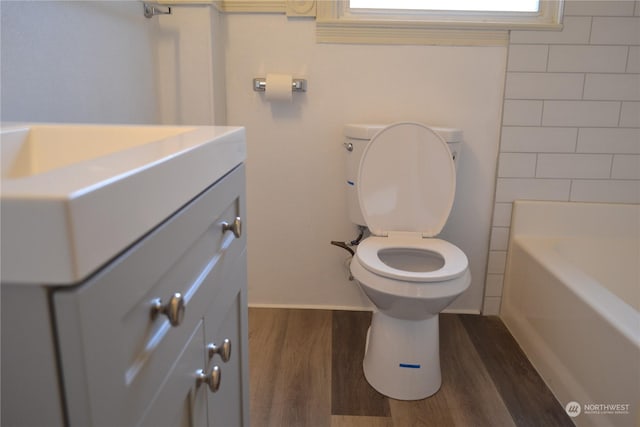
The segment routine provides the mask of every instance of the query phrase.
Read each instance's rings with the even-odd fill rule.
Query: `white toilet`
[[[471,279],[466,255],[457,246],[436,237],[445,225],[453,204],[456,184],[455,158],[461,143],[461,131],[454,129],[432,128],[416,123],[397,123],[388,126],[370,125],[345,125],[346,146],[349,151],[348,172],[349,211],[352,222],[369,227],[371,235],[359,244],[350,266],[352,274],[376,308],[368,333],[363,367],[366,380],[379,392],[392,398],[404,400],[418,400],[434,394],[441,386],[439,351],[438,314],[469,287]]]

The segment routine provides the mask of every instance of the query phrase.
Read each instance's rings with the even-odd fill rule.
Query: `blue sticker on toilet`
[[[399,367],[404,368],[418,369],[422,367],[420,366],[422,365],[416,364],[401,363],[400,362]]]

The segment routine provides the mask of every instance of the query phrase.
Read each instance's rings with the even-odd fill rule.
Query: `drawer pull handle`
[[[219,354],[223,362],[227,363],[230,359],[231,353],[231,341],[228,339],[224,339],[222,345],[217,345],[214,343],[209,343],[207,346],[208,356],[210,360],[215,354]]]
[[[206,383],[208,386],[210,391],[213,393],[217,392],[220,387],[221,379],[221,370],[217,365],[212,367],[210,374],[206,374],[204,370],[200,369],[196,372],[196,385],[199,387],[202,383]]]
[[[186,309],[184,298],[181,293],[177,292],[172,295],[167,304],[163,304],[161,299],[154,299],[152,302],[152,316],[154,319],[157,315],[162,314],[166,315],[172,327],[177,327],[182,323]]]
[[[242,231],[242,222],[240,217],[236,217],[232,223],[230,224],[226,222],[222,222],[222,227],[223,233],[227,231],[232,231],[234,235],[236,238],[240,238]]]

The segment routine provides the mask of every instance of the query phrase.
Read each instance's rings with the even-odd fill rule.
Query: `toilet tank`
[[[347,153],[346,164],[346,173],[347,199],[349,219],[354,223],[360,225],[366,225],[360,209],[356,188],[359,164],[365,148],[374,135],[388,125],[376,124],[348,124],[344,126],[343,133],[345,137],[344,145]],[[428,126],[437,133],[447,142],[453,158],[455,166],[457,167],[459,154],[461,149],[463,132],[460,129]]]

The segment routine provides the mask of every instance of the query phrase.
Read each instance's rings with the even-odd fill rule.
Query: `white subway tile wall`
[[[496,251],[505,251],[507,250],[509,234],[509,228],[505,227],[493,227],[491,235],[491,245],[490,249]]]
[[[624,0],[620,1],[614,0],[575,1],[569,0],[565,2],[565,7],[564,11],[566,15],[573,16],[630,16],[634,14],[634,1]]]
[[[640,20],[634,17],[593,17],[590,41],[591,44],[619,45],[637,45],[640,32]]]
[[[627,155],[616,155],[613,157],[613,161],[611,177],[615,179],[621,179],[640,180],[640,155],[634,155],[631,154]]]
[[[509,50],[508,66],[508,70],[515,71],[544,72],[547,68],[549,45],[512,45]]]
[[[503,125],[521,126],[534,125],[540,125],[542,116],[543,101],[529,101],[509,100],[505,100],[503,110]]]
[[[542,123],[543,126],[560,126],[583,127],[593,126],[610,127],[614,127],[619,123],[620,109],[620,102],[606,101],[544,101]]]
[[[507,74],[506,80],[505,97],[513,99],[582,99],[585,78],[583,73],[545,73],[541,72],[535,73],[515,72]]]
[[[512,202],[521,199],[626,203],[640,203],[640,1],[626,0],[565,0],[563,31],[512,31],[510,36],[502,130],[483,313],[490,315],[499,314],[506,261]]]
[[[511,218],[512,207],[512,203],[495,203],[493,215],[493,227],[509,227]]]
[[[500,155],[498,171],[498,177],[534,177],[536,168],[537,155],[533,153],[502,153]]]
[[[628,46],[600,46],[578,45],[556,45],[549,47],[548,67],[546,71],[553,72],[610,72],[614,73],[619,72],[625,72],[627,62],[628,50]]]
[[[630,47],[628,60],[626,72],[631,73],[640,73],[640,47]]]
[[[640,127],[640,102],[622,102],[619,127],[631,127],[636,128]]]
[[[535,176],[541,178],[597,178],[606,179],[610,177],[612,161],[612,155],[604,154],[551,154],[539,153]]]
[[[487,276],[485,296],[488,297],[501,297],[502,293],[503,283],[503,275],[492,274],[488,274]]]
[[[579,130],[578,135],[576,152],[589,153],[617,153],[640,154],[640,128],[584,128]]]

